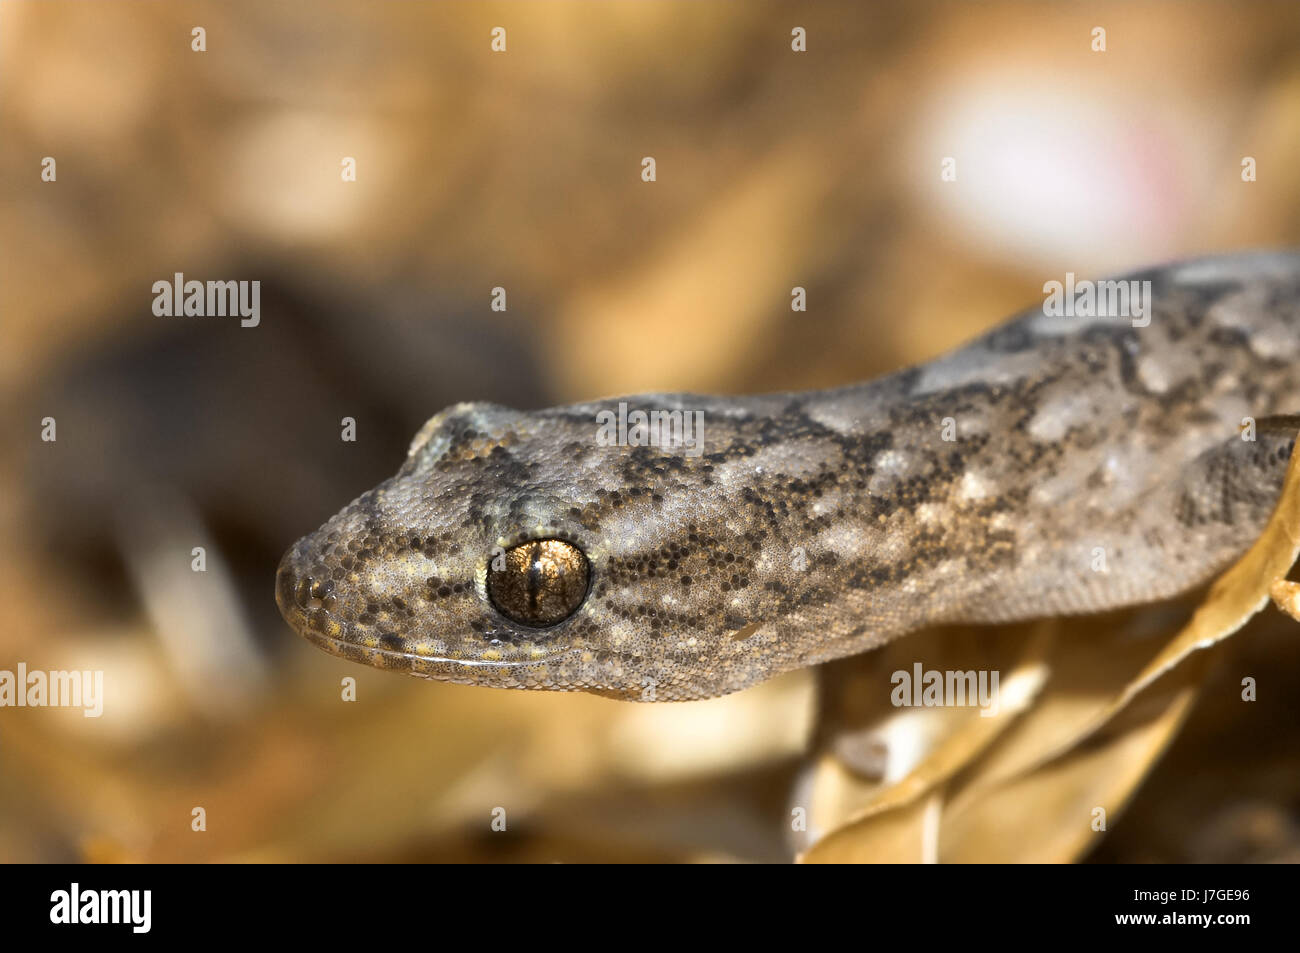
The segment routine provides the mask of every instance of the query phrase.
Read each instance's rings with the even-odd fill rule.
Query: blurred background
[[[789,860],[789,805],[827,728],[827,704],[807,671],[719,701],[645,707],[586,696],[496,691],[422,682],[329,658],[290,632],[274,606],[273,572],[281,552],[355,496],[395,472],[418,425],[448,403],[481,399],[526,408],[645,390],[737,393],[840,386],[931,358],[1042,298],[1042,283],[1070,271],[1093,278],[1187,255],[1300,244],[1300,7],[1293,3],[504,3],[80,2],[4,0],[0,23],[0,668],[103,669],[106,712],[0,708],[0,860],[566,860]],[[1130,807],[1107,835],[1048,859],[1157,860],[1300,860],[1300,670],[1294,628],[1242,632],[1169,738],[1145,752],[1123,788]],[[154,316],[152,284],[178,272],[189,278],[261,280],[261,323]],[[1242,670],[1271,679],[1254,707],[1238,699]],[[208,573],[188,571],[192,546],[207,548]],[[356,443],[338,439],[343,416],[357,419]],[[1134,667],[1154,653],[1128,635]],[[57,418],[57,442],[39,439],[45,416]],[[343,677],[357,679],[357,702],[340,700]],[[790,310],[793,287],[806,288],[807,312]],[[506,808],[508,833],[490,829],[495,807]],[[356,182],[341,180],[342,158],[356,158]],[[956,158],[956,181],[940,180],[943,158]],[[41,180],[45,156],[57,160],[57,181]],[[193,808],[205,808],[207,831],[191,830]],[[656,159],[656,181],[641,180],[644,156]],[[1255,158],[1258,181],[1242,181],[1245,156]],[[492,28],[505,28],[506,51],[492,51]],[[793,28],[806,30],[806,52],[792,50]],[[509,309],[490,309],[498,285]]]

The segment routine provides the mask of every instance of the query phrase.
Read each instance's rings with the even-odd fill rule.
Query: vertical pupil
[[[585,555],[577,546],[563,540],[545,539],[526,542],[507,550],[504,568],[496,568],[496,559],[489,561],[487,576],[487,591],[492,604],[505,617],[520,624],[535,627],[550,626],[562,621],[574,613],[586,598],[589,580],[589,564]]]
[[[542,548],[540,543],[535,542],[529,545],[527,556],[527,580],[530,612],[535,616],[538,612],[538,602],[541,592],[543,583]]]

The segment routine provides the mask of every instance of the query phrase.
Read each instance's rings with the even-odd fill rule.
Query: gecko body
[[[528,412],[482,403],[453,405],[423,426],[398,474],[360,497],[285,554],[276,580],[280,610],[295,630],[328,652],[368,664],[436,679],[500,687],[586,691],[635,700],[681,700],[724,695],[785,671],[864,651],[925,625],[960,622],[985,623],[1094,611],[1169,598],[1203,583],[1241,554],[1263,528],[1280,489],[1295,431],[1242,423],[1300,411],[1300,255],[1251,253],[1182,263],[1129,276],[1153,283],[1147,325],[1115,317],[1053,317],[1033,308],[948,356],[867,383],[833,390],[740,397],[651,394]],[[599,440],[599,415],[623,401],[631,410],[704,413],[699,455],[671,446],[607,446]]]

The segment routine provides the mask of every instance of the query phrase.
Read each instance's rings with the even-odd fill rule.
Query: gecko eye
[[[553,625],[569,617],[582,603],[588,590],[589,564],[582,550],[570,543],[555,539],[526,542],[493,556],[489,564],[487,579],[487,591],[494,606],[510,620],[525,626],[542,627]]]

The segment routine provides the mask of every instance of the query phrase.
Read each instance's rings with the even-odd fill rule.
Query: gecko
[[[1151,282],[1143,321],[1116,314],[1057,316],[1041,303],[949,354],[866,383],[826,390],[741,396],[647,394],[525,412],[483,402],[457,404],[435,415],[417,433],[397,474],[364,494],[289,549],[277,569],[276,600],[290,627],[319,647],[344,659],[442,681],[506,688],[581,691],[640,702],[702,699],[735,692],[782,673],[858,653],[931,625],[1004,623],[1162,601],[1199,587],[1238,558],[1260,533],[1279,495],[1296,430],[1270,424],[1300,410],[1300,253],[1246,253],[1190,260],[1135,272],[1123,280]],[[698,448],[647,439],[644,427],[622,441],[601,440],[601,423],[622,404],[626,413],[702,415]]]

